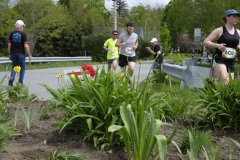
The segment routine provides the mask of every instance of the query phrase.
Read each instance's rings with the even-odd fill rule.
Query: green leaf
[[[168,145],[167,144],[167,140],[166,136],[162,135],[157,135],[155,136],[157,140],[159,154],[160,160],[165,160],[166,158],[167,151]]]
[[[119,130],[124,127],[122,126],[116,125],[112,125],[108,128],[108,132],[114,132]]]

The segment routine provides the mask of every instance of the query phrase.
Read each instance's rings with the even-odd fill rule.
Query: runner
[[[119,48],[115,46],[117,41],[118,35],[118,31],[113,31],[112,34],[112,38],[109,38],[109,39],[105,41],[103,48],[107,51],[107,58],[108,70],[116,70],[116,68],[119,56]]]
[[[215,53],[213,57],[213,76],[218,79],[224,84],[228,84],[229,80],[228,72],[229,70],[232,79],[234,79],[234,61],[237,51],[235,50],[240,49],[240,44],[239,39],[240,31],[234,27],[237,24],[239,15],[240,15],[237,10],[232,9],[228,9],[224,14],[223,19],[225,23],[225,25],[214,30],[210,34],[204,41],[203,43],[206,47],[210,48],[214,48],[216,49]]]
[[[126,66],[128,66],[128,71],[131,77],[133,75],[136,61],[136,54],[135,52],[138,46],[138,36],[135,32],[134,34],[134,24],[131,22],[130,22],[126,24],[127,30],[126,32],[121,34],[118,39],[116,45],[117,47],[121,47],[120,52],[119,61],[119,65],[123,71],[126,71]]]

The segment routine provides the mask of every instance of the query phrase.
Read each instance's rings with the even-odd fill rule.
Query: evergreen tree
[[[116,1],[117,4],[116,9],[117,7],[116,11],[117,9],[117,14],[119,17],[123,17],[128,15],[128,11],[129,13],[127,2],[126,4],[125,0],[116,0],[117,2]]]

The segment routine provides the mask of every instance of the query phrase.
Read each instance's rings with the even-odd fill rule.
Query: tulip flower
[[[70,75],[71,79],[75,79],[74,80],[76,79],[76,75],[73,73]]]
[[[16,66],[12,69],[16,72],[14,73],[19,73],[21,69],[21,67],[20,66]]]
[[[95,75],[95,71],[92,65],[86,65],[86,64],[82,66],[81,67],[85,73],[86,74],[90,74],[91,77],[94,77]]]
[[[56,78],[60,78],[61,76],[61,74],[57,74],[56,77]]]

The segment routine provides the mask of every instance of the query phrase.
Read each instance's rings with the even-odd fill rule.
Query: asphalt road
[[[58,80],[56,77],[56,75],[62,72],[65,70],[77,69],[79,67],[65,67],[63,68],[56,68],[44,69],[30,70],[26,70],[25,74],[24,83],[29,89],[29,93],[37,95],[38,99],[41,100],[48,100],[52,98],[52,97],[41,84],[45,84],[50,87],[54,89],[56,89],[60,87]],[[138,62],[136,65],[134,73],[134,77],[137,81],[138,77],[138,73],[139,75],[139,82],[143,81],[147,76],[150,70],[152,63],[153,62],[147,61],[141,63],[141,66]],[[6,86],[8,85],[8,81],[10,73],[10,71],[7,72],[3,71],[5,72],[0,72],[0,79],[6,75],[7,75],[4,81],[3,85]],[[62,87],[65,83],[66,85],[68,80],[67,80],[63,78],[63,83],[62,81],[61,85]],[[107,66],[105,65],[101,67],[104,67],[106,70]],[[118,71],[121,69],[119,68],[116,70]],[[14,78],[16,79],[15,82],[18,78],[18,77]],[[140,67],[140,72],[139,70]]]

